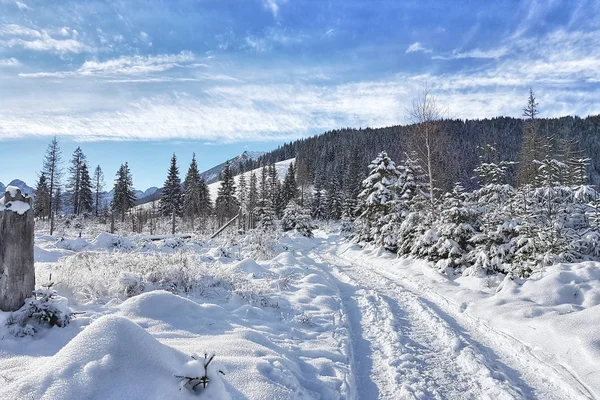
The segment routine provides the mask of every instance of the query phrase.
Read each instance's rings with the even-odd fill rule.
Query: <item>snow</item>
[[[0,211],[12,211],[22,215],[32,208],[28,203],[21,201],[12,201],[5,204],[5,196],[0,197]],[[15,186],[10,185],[5,189],[5,193],[9,193],[12,198],[15,198],[21,191],[21,189]]]
[[[8,186],[7,188],[6,186],[5,192],[9,193],[12,198],[15,198],[21,190],[18,187],[14,186]]]
[[[31,209],[31,207],[28,203],[20,201],[15,201],[9,202],[5,204],[3,199],[0,202],[0,211],[12,211],[18,213],[19,215],[23,215],[24,214]]]
[[[67,327],[46,329],[32,338],[15,338],[6,332],[3,323],[9,314],[0,312],[0,399],[40,398],[45,399],[196,398],[203,399],[433,399],[437,398],[498,399],[582,399],[600,397],[600,263],[557,264],[525,280],[501,279],[499,275],[447,277],[424,261],[400,258],[377,247],[359,248],[334,232],[315,230],[313,239],[291,232],[272,238],[271,256],[261,260],[251,257],[257,234],[202,241],[165,236],[151,243],[145,235],[119,236],[104,233],[96,236],[66,236],[61,240],[40,234],[36,238],[36,281],[45,283],[51,273],[57,291],[78,314]],[[209,369],[210,382],[206,390],[193,395],[175,375],[202,376],[204,354],[217,353]],[[177,241],[176,249],[166,244]]]
[[[290,159],[275,163],[275,166],[279,180],[283,181],[291,163],[295,163],[295,158]],[[218,191],[220,187],[221,183],[218,181],[208,185],[210,196],[213,203],[217,197]],[[254,173],[260,183],[261,172],[262,168],[258,168],[251,171],[245,172],[244,175],[248,186],[250,183],[250,178],[252,173]],[[239,185],[239,179],[240,175],[236,175],[234,179],[236,186]]]
[[[600,263],[558,264],[527,280],[499,280],[493,276],[483,277],[467,276],[452,280],[441,275],[425,262],[393,257],[374,248],[362,250],[354,245],[343,245],[334,252],[339,263],[350,266],[364,277],[370,275],[382,284],[417,294],[427,307],[431,307],[462,330],[468,330],[471,337],[486,344],[487,350],[496,352],[498,358],[521,371],[527,380],[520,384],[524,397],[547,398],[596,398],[600,393],[600,333],[597,329],[600,318],[598,295]],[[531,374],[532,363],[539,376]],[[504,374],[510,376],[510,370]]]
[[[6,385],[0,391],[1,398],[37,398],[60,399],[66,400],[121,398],[169,398],[178,392],[178,384],[173,375],[188,360],[185,355],[159,342],[138,325],[123,317],[111,315],[98,318],[58,352],[22,378]]]

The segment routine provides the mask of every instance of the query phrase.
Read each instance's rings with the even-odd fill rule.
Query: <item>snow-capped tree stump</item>
[[[18,187],[8,186],[4,198],[0,199],[0,311],[15,311],[24,305],[26,298],[32,296],[35,288],[34,253],[34,212],[31,206],[31,198],[23,195]]]

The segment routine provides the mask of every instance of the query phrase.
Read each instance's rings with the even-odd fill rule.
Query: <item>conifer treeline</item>
[[[588,172],[591,161],[571,137],[558,135],[544,129],[545,121],[537,119],[538,109],[532,90],[527,105],[524,109],[523,138],[521,150],[512,160],[502,158],[497,143],[487,143],[478,148],[478,163],[473,171],[476,187],[467,191],[459,182],[450,190],[444,190],[438,174],[432,179],[431,170],[424,168],[427,164],[418,153],[405,153],[398,165],[383,151],[369,165],[368,177],[363,181],[358,206],[353,217],[344,226],[358,241],[375,243],[397,253],[433,261],[440,270],[451,274],[457,271],[484,272],[499,272],[525,277],[549,264],[600,259],[600,194],[596,186],[590,184]],[[509,181],[517,181],[519,185],[514,187]],[[438,136],[434,140],[444,140]]]
[[[382,149],[386,149],[390,158],[397,160],[403,159],[405,153],[414,150],[415,125],[399,126],[383,128],[368,128],[360,129],[348,128],[332,131],[286,144],[262,156],[246,168],[250,169],[296,157],[298,171],[302,170],[311,183],[317,184],[317,180],[327,181],[338,180],[344,190],[350,190],[354,184],[345,180],[350,162],[357,160],[362,171]],[[478,148],[494,142],[500,159],[518,161],[523,147],[527,121],[519,118],[505,117],[498,117],[489,119],[463,120],[454,119],[443,121],[445,136],[441,146],[436,146],[434,157],[440,161],[435,167],[434,174],[438,176],[443,190],[451,190],[455,182],[459,182],[467,189],[473,189],[478,185],[472,178],[472,171],[478,166]],[[583,118],[569,116],[558,118],[536,118],[539,138],[552,136],[554,139],[573,142],[572,151],[581,151],[582,156],[592,159],[588,172],[592,184],[600,184],[600,115]],[[508,182],[514,185],[518,184],[516,168],[509,171]],[[534,142],[532,148],[537,148]]]

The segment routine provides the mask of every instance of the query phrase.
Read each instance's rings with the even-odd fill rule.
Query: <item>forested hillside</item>
[[[345,177],[350,161],[357,157],[359,165],[366,166],[383,149],[387,150],[389,157],[395,160],[402,160],[414,141],[414,125],[398,126],[373,129],[369,128],[361,129],[347,128],[327,132],[323,134],[289,143],[259,158],[252,167],[268,164],[296,157],[298,164],[298,172],[305,171],[313,184],[316,177],[325,182],[339,181],[346,185]],[[455,182],[460,182],[468,190],[478,183],[472,179],[474,169],[478,164],[478,149],[486,144],[494,145],[501,160],[518,161],[523,140],[523,119],[508,117],[497,117],[492,119],[474,120],[443,120],[443,133],[432,145],[432,158],[437,160],[434,167],[440,188],[450,189]],[[592,184],[600,184],[600,115],[584,118],[567,116],[559,118],[538,118],[539,136],[571,141],[575,150],[580,150],[584,156],[592,159],[589,174]],[[516,175],[514,171],[508,174],[509,183],[516,184]]]

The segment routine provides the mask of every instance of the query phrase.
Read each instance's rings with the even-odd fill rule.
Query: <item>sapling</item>
[[[209,372],[209,367],[215,356],[214,353],[209,356],[208,353],[205,353],[203,363],[197,354],[192,354],[191,357],[194,361],[186,364],[193,367],[197,367],[201,362],[205,373],[201,376],[187,376],[192,374],[182,375],[175,375],[175,378],[180,379],[180,389],[185,388],[193,392],[197,392],[197,389],[205,389],[208,385],[210,381]],[[220,369],[216,371],[225,376],[225,372]]]

